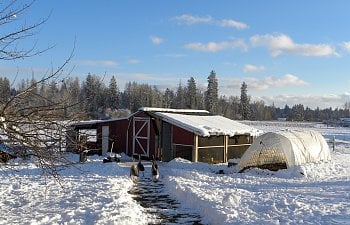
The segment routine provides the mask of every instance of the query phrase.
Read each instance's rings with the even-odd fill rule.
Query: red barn
[[[100,154],[105,154],[110,151],[121,153],[123,152],[131,156],[135,156],[140,154],[143,158],[151,158],[154,156],[164,161],[169,161],[177,157],[181,157],[194,162],[199,161],[213,163],[225,162],[231,158],[239,158],[250,145],[254,136],[258,135],[260,131],[248,126],[221,116],[211,116],[208,111],[202,110],[176,109],[154,108],[141,108],[127,118],[99,121],[78,122],[72,126],[74,131],[69,136],[80,143],[79,148],[91,149]]]

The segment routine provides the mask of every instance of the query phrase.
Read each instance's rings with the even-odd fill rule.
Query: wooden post
[[[229,136],[225,135],[224,138],[224,162],[225,164],[228,160],[228,142]]]
[[[198,137],[195,133],[194,138],[194,144],[192,152],[192,162],[198,162]]]

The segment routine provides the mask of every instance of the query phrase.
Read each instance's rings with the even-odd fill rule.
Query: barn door
[[[102,155],[104,155],[108,152],[109,142],[109,126],[102,126]]]
[[[136,155],[141,154],[141,156],[144,156],[149,157],[149,152],[150,132],[150,118],[148,117],[134,117],[133,122],[133,155]]]

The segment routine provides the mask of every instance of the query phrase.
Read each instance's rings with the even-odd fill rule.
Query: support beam
[[[229,136],[226,135],[224,138],[224,155],[223,160],[225,164],[228,160],[228,144]]]
[[[194,143],[192,153],[192,162],[198,162],[198,136],[196,135],[194,135]]]

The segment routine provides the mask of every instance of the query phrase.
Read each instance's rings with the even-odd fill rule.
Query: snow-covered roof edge
[[[186,123],[182,122],[178,120],[174,120],[174,119],[168,116],[163,113],[156,113],[157,115],[162,117],[162,121],[163,120],[171,124],[173,124],[182,128],[186,130],[194,133],[201,136],[210,136],[210,134],[207,134],[202,131],[202,129],[192,126]]]
[[[180,115],[182,116],[191,118],[191,122],[187,122],[180,119],[174,118],[175,114],[158,112],[154,114],[161,116],[164,121],[182,128],[186,130],[194,133],[197,135],[202,136],[225,135],[231,136],[248,134],[254,136],[258,136],[262,134],[262,131],[257,129],[241,123],[222,116],[217,116],[219,115],[214,116],[184,115]],[[231,123],[230,129],[226,129],[222,127],[209,127],[205,125],[207,124],[199,125],[195,126],[192,122],[196,121],[196,118],[207,118],[205,119],[211,118],[214,120],[222,119]]]
[[[123,117],[121,118],[116,118],[105,120],[95,120],[83,121],[79,121],[72,123],[73,126],[86,125],[91,125],[99,123],[110,122],[122,120],[128,119],[130,117]]]
[[[138,111],[153,112],[161,112],[178,113],[202,113],[209,114],[209,111],[205,110],[201,110],[187,109],[180,109],[164,108],[146,107],[142,107],[138,109]]]
[[[148,112],[159,112],[178,113],[191,113],[206,114],[210,115],[209,111],[205,110],[184,109],[161,108],[151,107],[141,107],[136,111],[125,117],[109,119],[107,120],[97,120],[81,121],[77,121],[72,124],[73,125],[91,125],[99,123],[107,122],[111,122],[121,120],[128,120],[141,111]],[[0,119],[2,118],[1,116]]]

